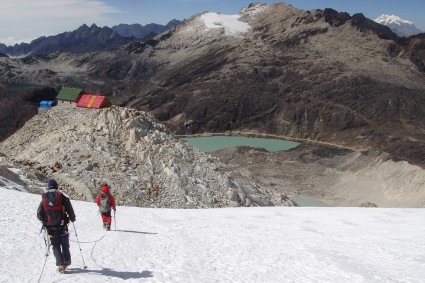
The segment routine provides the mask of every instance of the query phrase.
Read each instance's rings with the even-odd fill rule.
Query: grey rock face
[[[164,126],[144,112],[120,107],[115,107],[98,110],[77,108],[73,106],[59,106],[48,110],[42,110],[21,129],[0,145],[0,150],[5,156],[6,162],[26,172],[38,173],[47,177],[54,178],[60,183],[62,188],[75,199],[93,201],[103,183],[109,184],[119,204],[124,205],[149,207],[198,208],[240,206],[259,206],[281,204],[273,201],[272,197],[249,181],[234,173],[217,159],[205,154],[172,136]]]

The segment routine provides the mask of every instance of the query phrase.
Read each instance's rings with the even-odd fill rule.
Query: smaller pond
[[[330,205],[315,199],[308,196],[302,195],[299,195],[291,197],[299,206],[304,207],[330,207]]]
[[[199,149],[204,152],[209,152],[230,147],[241,146],[247,146],[255,148],[263,148],[270,152],[274,152],[279,151],[286,150],[297,147],[299,143],[291,141],[267,138],[257,138],[238,136],[210,136],[208,137],[202,137],[184,138],[182,139],[190,145]]]
[[[27,83],[12,83],[10,84],[6,84],[6,87],[13,90],[29,89],[34,88],[40,87],[39,85]]]

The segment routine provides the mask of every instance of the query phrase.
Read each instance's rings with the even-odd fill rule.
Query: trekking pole
[[[47,232],[46,230],[44,237],[43,235],[44,242],[45,240],[46,251],[45,256],[48,257],[50,253],[50,249],[51,243],[49,237],[47,233]]]
[[[50,240],[48,236],[47,230],[43,225],[40,230],[39,236],[42,232],[44,232],[43,235],[43,239],[45,243],[46,249],[46,251],[45,256],[47,257],[49,255],[50,251],[50,247],[51,245]]]
[[[87,267],[84,260],[81,247],[79,241],[75,226],[73,222],[72,223],[72,224],[74,228],[75,235],[77,239],[77,241],[80,251],[81,257],[82,255],[82,260],[84,265],[84,269],[87,269]]]
[[[116,232],[116,217],[115,216],[116,210],[114,210],[114,226]]]

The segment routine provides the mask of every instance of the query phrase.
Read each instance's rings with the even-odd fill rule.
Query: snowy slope
[[[210,12],[201,14],[200,19],[204,24],[207,30],[219,28],[223,28],[225,35],[230,36],[241,36],[246,33],[247,33],[250,27],[247,23],[240,21],[240,15],[227,15]]]
[[[100,217],[94,204],[72,200],[77,217],[75,224],[82,249],[80,254],[73,229],[71,229],[71,251],[73,259],[68,274],[60,274],[55,271],[53,253],[49,256],[43,273],[45,247],[36,215],[36,210],[41,196],[0,188],[0,282],[37,282],[41,274],[41,282],[246,282],[425,282],[425,274],[423,268],[425,264],[425,225],[421,225],[425,216],[425,209],[322,208],[236,208],[197,210],[151,209],[128,207],[118,207],[116,217],[116,231],[104,232],[101,227]],[[85,270],[82,257],[87,265]]]

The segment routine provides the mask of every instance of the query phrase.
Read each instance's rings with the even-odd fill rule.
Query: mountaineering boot
[[[58,265],[58,270],[60,273],[64,273],[65,271],[66,266],[64,265],[60,265],[59,267]]]
[[[106,226],[106,230],[109,231],[110,231],[110,224],[107,224]]]
[[[65,261],[63,267],[64,265],[64,269],[66,269],[71,263],[71,261]]]

